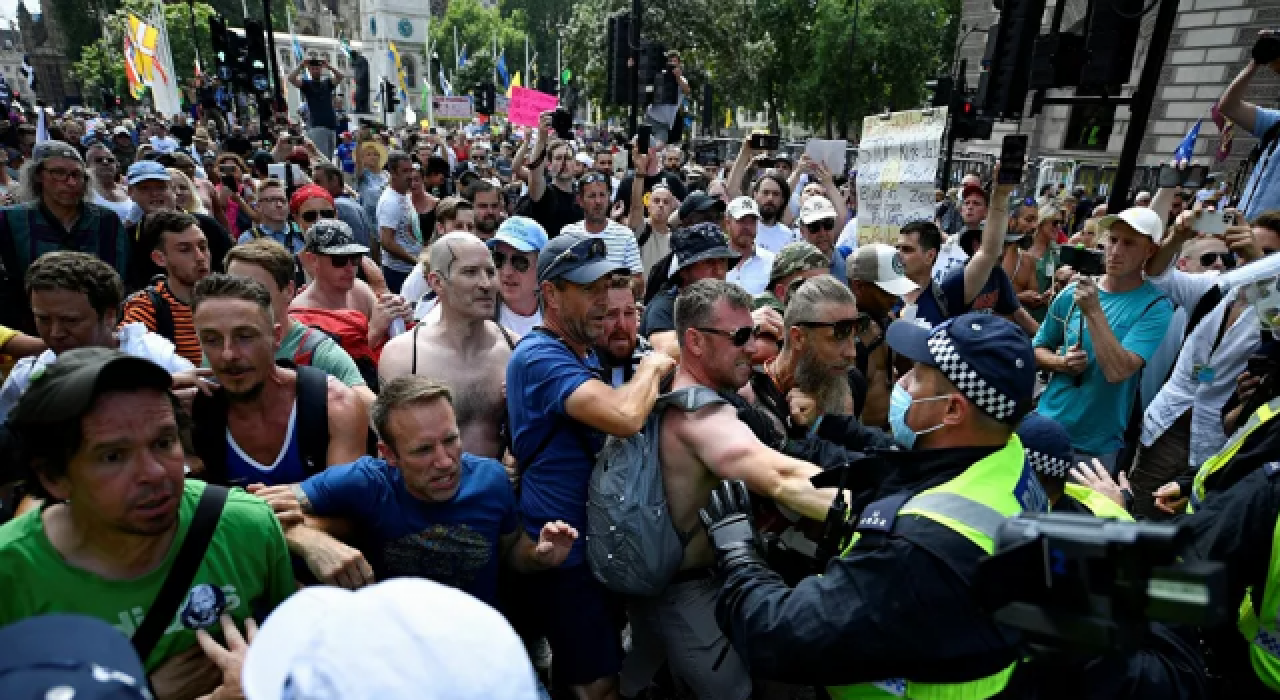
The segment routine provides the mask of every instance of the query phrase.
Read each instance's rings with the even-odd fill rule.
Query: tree
[[[496,38],[499,55],[506,51],[506,64],[510,75],[523,68],[523,49],[526,35],[522,28],[526,22],[522,11],[517,10],[505,18],[499,10],[487,8],[477,0],[450,0],[444,18],[431,24],[431,40],[456,93],[466,93],[474,83],[493,80],[495,57],[493,47]],[[454,57],[454,32],[457,28],[457,49],[459,53],[465,46],[468,62],[461,68],[456,67]]]
[[[554,75],[557,50],[557,39],[561,38],[561,28],[567,25],[572,17],[575,3],[571,0],[504,0],[500,9],[502,16],[508,18],[523,17],[523,25],[517,25],[529,38],[529,48],[530,58],[538,64],[538,72],[542,75]],[[519,51],[519,64],[523,66],[523,45]]]

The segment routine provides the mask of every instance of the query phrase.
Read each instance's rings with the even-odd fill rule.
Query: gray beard
[[[822,367],[807,356],[801,356],[797,364],[795,374],[795,383],[796,387],[813,397],[822,413],[839,414],[847,414],[847,402],[852,396],[845,376],[832,376]]]

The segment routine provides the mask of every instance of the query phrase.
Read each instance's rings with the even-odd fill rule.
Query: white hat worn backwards
[[[889,294],[900,297],[918,289],[918,285],[905,275],[905,266],[898,251],[892,246],[881,243],[873,243],[862,246],[850,253],[846,260],[846,265],[849,279],[873,283]]]
[[[250,646],[242,672],[242,685],[247,699],[254,700],[536,700],[537,690],[534,672],[522,642],[499,612],[465,592],[424,579],[396,578],[354,592],[329,586],[305,588],[283,602],[266,620]]]
[[[1160,215],[1148,207],[1131,207],[1116,215],[1103,216],[1098,223],[1099,229],[1106,230],[1111,228],[1118,221],[1122,221],[1132,227],[1137,233],[1147,236],[1156,244],[1160,244],[1164,230],[1164,225]]]

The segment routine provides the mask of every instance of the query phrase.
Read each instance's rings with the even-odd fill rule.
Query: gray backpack
[[[711,389],[699,386],[679,389],[659,397],[642,430],[627,438],[610,437],[599,454],[589,484],[587,510],[586,554],[593,575],[610,590],[626,595],[654,596],[663,591],[677,572],[683,559],[685,546],[695,533],[678,533],[672,521],[666,498],[659,455],[662,419],[666,408],[675,407],[686,412],[693,412],[709,405],[728,402]]]

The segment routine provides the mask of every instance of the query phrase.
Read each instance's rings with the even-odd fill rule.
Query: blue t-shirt
[[[566,413],[565,402],[584,382],[599,378],[600,366],[594,354],[581,359],[562,341],[536,329],[519,342],[507,366],[507,404],[512,436],[512,453],[523,468],[518,509],[526,530],[535,538],[545,522],[560,519],[584,533],[586,525],[587,486],[594,464],[594,455],[602,447],[603,437],[601,433],[574,420]],[[584,538],[578,538],[564,566],[578,565],[583,562]]]
[[[1062,373],[1054,373],[1039,401],[1038,412],[1059,422],[1068,432],[1076,449],[1092,454],[1107,454],[1123,447],[1123,437],[1141,379],[1141,370],[1121,383],[1110,383],[1097,363],[1091,336],[1086,323],[1082,347],[1088,357],[1088,364],[1077,387],[1075,377]],[[1157,350],[1171,321],[1173,306],[1153,285],[1145,281],[1140,287],[1115,295],[1099,288],[1099,299],[1110,327],[1125,349],[1138,355],[1147,363]],[[1064,289],[1052,303],[1034,340],[1034,346],[1054,349],[1069,348],[1080,342],[1081,312],[1074,305],[1074,284]]]
[[[1280,143],[1280,138],[1272,143],[1267,153],[1263,153],[1250,176],[1247,184],[1240,194],[1240,203],[1246,220],[1252,220],[1260,214],[1272,210],[1280,209],[1280,154],[1276,151]],[[1253,135],[1260,139],[1280,120],[1280,111],[1260,107],[1256,107]]]
[[[380,580],[404,576],[424,577],[462,590],[491,605],[495,605],[501,537],[515,531],[518,526],[513,493],[505,469],[494,459],[462,454],[458,491],[450,502],[426,503],[408,492],[401,471],[382,460],[364,456],[351,464],[331,467],[300,484],[317,516],[351,518],[361,529],[369,544],[371,562]]]
[[[354,152],[356,144],[343,142],[338,144],[336,151],[337,156],[341,164],[342,172],[349,174],[354,174],[355,170]]]
[[[940,286],[946,307],[946,313],[940,306],[936,297],[938,281],[931,281],[917,299],[917,318],[926,321],[932,327],[949,318],[969,312],[992,313],[1008,316],[1016,312],[1021,306],[1010,279],[1001,266],[997,265],[990,274],[986,283],[970,305],[964,302],[964,266],[951,268],[944,276]]]

